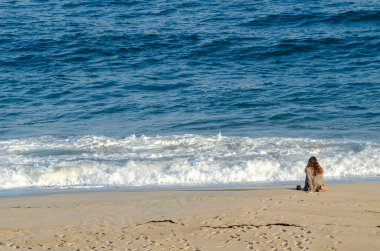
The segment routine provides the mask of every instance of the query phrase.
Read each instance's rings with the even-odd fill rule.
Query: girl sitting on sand
[[[324,181],[323,174],[324,171],[322,167],[317,160],[316,157],[310,157],[306,167],[305,170],[306,175],[305,186],[304,190],[311,193],[313,192],[326,191],[326,186]]]

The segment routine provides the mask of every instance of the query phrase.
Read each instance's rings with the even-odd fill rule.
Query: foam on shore
[[[124,138],[113,138],[102,136],[57,137],[49,136],[0,140],[0,189],[10,189],[28,187],[48,187],[59,188],[66,187],[172,185],[191,185],[224,184],[246,182],[272,182],[300,180],[304,177],[304,168],[308,158],[312,155],[317,156],[321,163],[326,168],[325,177],[334,179],[354,177],[359,178],[380,176],[380,144],[376,142],[344,140],[323,140],[296,138],[267,138],[225,137],[220,134],[216,136],[202,136],[196,135],[141,137],[132,136]]]

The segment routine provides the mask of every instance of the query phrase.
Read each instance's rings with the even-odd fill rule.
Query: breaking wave
[[[62,137],[47,136],[0,140],[0,189],[9,189],[29,187],[49,187],[54,188],[106,186],[155,186],[225,184],[234,183],[277,182],[301,180],[305,177],[303,170],[309,156],[316,155],[325,169],[326,179],[359,178],[380,176],[380,144],[376,142],[345,140],[326,140],[295,138],[260,138],[213,136],[190,135],[138,137],[134,135],[124,138],[114,138],[102,136],[84,136]]]

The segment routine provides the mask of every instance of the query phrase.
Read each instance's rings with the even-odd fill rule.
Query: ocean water
[[[316,155],[326,170],[326,179],[348,179],[361,180],[380,177],[380,2],[367,0],[337,1],[288,0],[282,1],[122,1],[79,0],[73,1],[44,0],[4,1],[0,1],[0,189],[113,187],[251,184],[303,180],[303,167],[310,155]]]

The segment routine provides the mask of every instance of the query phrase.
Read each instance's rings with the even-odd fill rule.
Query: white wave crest
[[[0,189],[6,189],[26,187],[128,186],[155,185],[182,185],[221,184],[245,182],[270,182],[302,180],[304,176],[304,168],[308,158],[313,155],[317,157],[325,168],[326,178],[367,177],[378,176],[380,172],[380,144],[375,142],[354,141],[344,140],[340,141],[285,138],[265,138],[225,137],[220,134],[214,137],[210,137],[196,135],[141,137],[132,136],[122,139],[99,136],[86,136],[62,138],[49,136],[4,140],[0,141]]]

